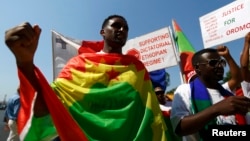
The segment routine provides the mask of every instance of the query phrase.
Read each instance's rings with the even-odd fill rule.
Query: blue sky
[[[7,98],[15,92],[19,82],[17,75],[17,71],[13,54],[9,51],[4,42],[4,34],[6,30],[25,21],[27,21],[33,24],[38,24],[43,29],[40,37],[39,46],[36,52],[35,59],[35,63],[44,74],[49,83],[52,81],[52,65],[51,30],[54,30],[67,36],[78,39],[87,40],[98,40],[102,39],[99,33],[103,19],[112,14],[118,14],[124,16],[128,21],[130,30],[128,39],[130,39],[149,33],[167,26],[172,26],[171,19],[175,19],[188,39],[196,50],[202,49],[203,47],[199,18],[204,15],[232,2],[234,0],[211,0],[207,1],[189,0],[120,0],[64,0],[60,1],[44,0],[22,0],[5,0],[0,2],[0,40],[0,64],[1,68],[0,75],[0,102],[7,94]],[[177,87],[181,83],[179,66],[175,66],[166,69],[170,76],[170,85],[167,90]],[[229,48],[232,55],[239,65],[239,58],[243,43],[243,39],[239,39],[228,43],[225,43]]]

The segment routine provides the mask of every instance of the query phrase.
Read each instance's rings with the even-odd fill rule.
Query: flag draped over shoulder
[[[175,38],[176,43],[177,43],[180,55],[181,68],[183,75],[184,73],[185,78],[185,82],[188,82],[191,78],[191,77],[195,75],[195,72],[192,66],[192,57],[195,52],[194,48],[193,47],[189,41],[186,36],[182,31],[180,27],[175,20],[172,20],[173,27],[175,34],[176,37]]]
[[[51,113],[50,115],[39,118],[35,118],[33,110],[34,108],[34,103],[38,94],[36,92],[21,71],[18,71],[18,75],[20,80],[20,97],[21,105],[20,110],[18,116],[18,130],[20,137],[21,141],[31,141],[50,140],[58,136],[57,133],[61,136],[62,141],[74,140],[78,140],[87,141],[87,137],[86,136],[79,127],[75,121],[62,104],[48,83],[43,75],[38,68],[35,68],[35,72],[38,80],[41,85],[42,90],[44,95],[43,96],[46,100],[47,107]],[[65,132],[65,129],[70,129],[70,132]],[[57,129],[53,126],[56,125]],[[53,121],[55,123],[52,123],[52,119]]]
[[[99,52],[102,48],[104,43],[103,40],[98,41],[94,41],[82,40],[71,38],[63,35],[55,31],[52,31],[52,47],[53,67],[53,79],[55,79],[58,75],[61,70],[65,65],[68,61],[69,59],[79,54],[84,53],[90,53]]]
[[[20,70],[19,72],[21,96],[21,107],[18,119],[18,130],[22,140],[45,140],[54,137],[59,134],[61,140],[67,141],[76,140],[116,140],[123,141],[132,140],[143,141],[147,140],[154,141],[165,141],[167,129],[150,81],[149,74],[142,63],[134,57],[129,55],[93,53],[90,52],[86,53],[81,53],[73,57],[63,68],[54,81],[50,86],[38,68],[35,68],[36,75],[42,88],[44,98],[51,115],[40,118],[35,118],[33,113],[34,103],[37,94]],[[100,41],[98,44],[102,44]]]

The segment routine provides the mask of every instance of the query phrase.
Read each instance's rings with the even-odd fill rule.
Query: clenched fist
[[[8,47],[12,52],[14,55],[16,59],[17,64],[20,65],[29,63],[33,63],[33,60],[35,52],[37,48],[40,35],[41,31],[40,27],[37,25],[31,26],[30,23],[26,22],[25,22],[6,31],[5,34],[5,42]]]

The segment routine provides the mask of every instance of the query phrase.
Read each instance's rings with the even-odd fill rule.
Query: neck
[[[217,89],[218,85],[218,84],[217,80],[216,82],[210,80],[206,80],[200,79],[203,84],[208,88],[215,89]]]
[[[103,51],[103,52],[108,53],[113,53],[122,54],[122,49],[120,48],[113,48],[109,46],[104,46]]]

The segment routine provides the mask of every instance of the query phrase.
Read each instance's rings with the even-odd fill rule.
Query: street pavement
[[[4,110],[0,110],[0,141],[6,141],[7,137],[8,137],[9,131],[4,128],[5,124],[5,122],[3,122],[4,114]]]

